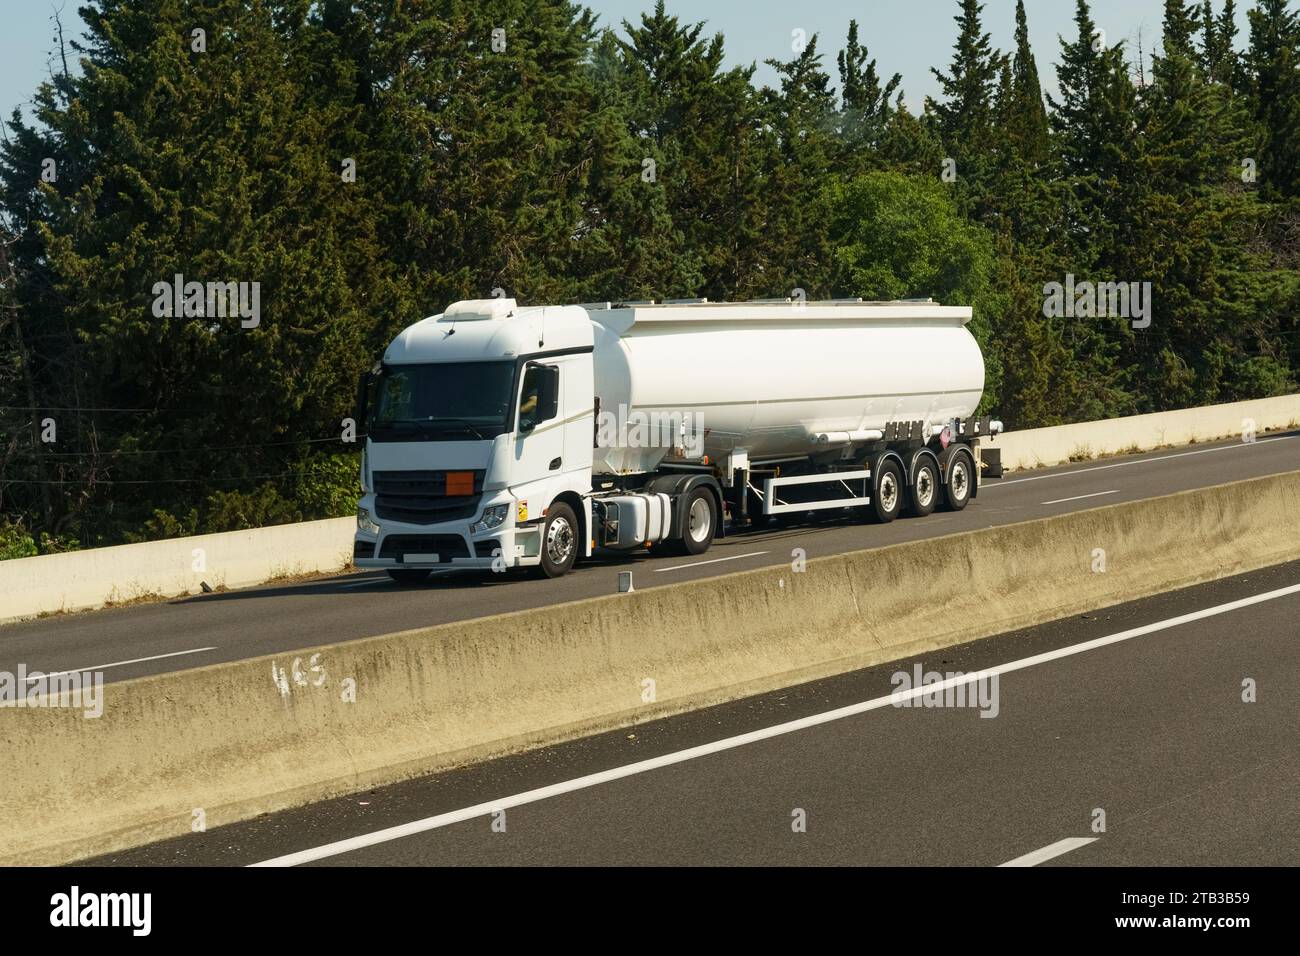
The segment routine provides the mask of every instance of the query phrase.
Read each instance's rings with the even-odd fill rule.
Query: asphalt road
[[[939,652],[273,815],[89,861],[107,865],[244,865],[315,850],[314,865],[514,865],[805,864],[995,866],[1026,858],[1044,865],[1300,865],[1300,694],[1300,561]],[[980,707],[898,708],[889,701],[896,673],[916,666],[943,673],[997,670],[996,717],[982,718]],[[357,850],[336,844],[399,827]],[[1242,700],[1246,681],[1254,682],[1255,702]],[[807,829],[796,833],[793,823],[801,810]]]
[[[737,534],[717,542],[707,554],[694,558],[615,555],[580,565],[573,573],[559,580],[537,580],[510,574],[439,574],[423,585],[405,586],[391,582],[383,572],[353,573],[307,581],[250,588],[157,603],[60,616],[0,626],[0,669],[15,672],[20,661],[31,671],[102,670],[108,682],[482,616],[615,593],[619,570],[632,570],[637,590],[790,561],[793,548],[801,548],[811,558],[1021,521],[1300,468],[1300,432],[1261,437],[1256,443],[1227,442],[1014,474],[983,484],[978,497],[961,513],[937,513],[922,519],[903,519],[888,525],[859,524],[833,513],[819,522]]]

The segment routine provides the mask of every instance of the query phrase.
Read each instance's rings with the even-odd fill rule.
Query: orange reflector
[[[448,471],[446,475],[446,489],[445,494],[449,496],[468,496],[474,494],[474,476],[473,472]]]

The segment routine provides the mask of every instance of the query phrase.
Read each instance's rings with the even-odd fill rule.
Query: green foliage
[[[305,514],[315,517],[338,517],[354,514],[361,493],[358,464],[355,455],[348,453],[317,454],[303,461],[300,475],[294,489],[294,499]]]
[[[867,48],[859,42],[859,28],[856,20],[851,19],[845,48],[837,56],[841,95],[840,136],[845,153],[844,162],[851,166],[869,163],[872,158],[871,150],[881,144],[893,111],[891,102],[901,82],[901,74],[895,73],[882,84],[875,59],[869,59]]]
[[[24,527],[21,520],[14,521],[6,517],[0,517],[0,560],[33,556],[39,552],[31,535]]]
[[[963,217],[949,191],[936,179],[928,180],[893,172],[872,173],[844,182],[833,182],[828,186],[833,214],[829,225],[834,251],[834,284],[838,291],[871,299],[891,300],[930,296],[948,304],[971,304],[988,290],[993,258],[991,239],[983,230]]]
[[[819,36],[772,65],[776,84],[756,89],[753,66],[726,68],[723,38],[656,5],[633,21],[601,30],[589,9],[557,0],[85,0],[86,42],[35,92],[33,115],[6,123],[0,155],[0,557],[348,514],[357,498],[357,447],[340,440],[359,377],[398,330],[452,301],[502,290],[530,303],[705,296],[718,300],[792,295],[926,296],[972,306],[988,372],[983,406],[1018,428],[1291,392],[1300,364],[1300,18],[1289,0],[1257,0],[1239,50],[1233,0],[1169,0],[1149,73],[1124,44],[1102,45],[1089,2],[1076,0],[1074,29],[1057,50],[1032,50],[1026,3],[1016,3],[1013,50],[994,49],[979,0],[955,0],[955,46],[936,74],[942,92],[918,115],[903,106],[899,75],[883,78],[852,20],[831,81]],[[1066,278],[1152,283],[1154,320],[1143,330],[1124,320],[1044,316],[1043,287]],[[154,314],[155,285],[180,273],[188,280],[260,283],[261,322]],[[1055,62],[1058,91],[1044,102],[1037,62]],[[57,441],[40,440],[46,417],[57,425]],[[956,181],[941,177],[946,158],[956,161]],[[206,49],[194,49],[194,27],[206,30]]]
[[[1006,307],[993,285],[994,258],[992,237],[983,228],[963,218],[951,193],[936,179],[925,179],[894,172],[878,172],[843,181],[828,184],[828,205],[833,211],[829,226],[833,255],[833,286],[839,293],[883,300],[930,297],[946,305],[973,305],[976,317],[970,328],[986,353],[986,395],[998,395],[1001,371],[993,343],[991,315]]]

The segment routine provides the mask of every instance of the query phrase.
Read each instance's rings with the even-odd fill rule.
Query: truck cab
[[[364,386],[362,426],[366,433],[353,563],[360,568],[383,568],[398,580],[419,580],[435,568],[503,569],[540,566],[548,574],[565,573],[579,556],[591,553],[591,472],[594,425],[593,330],[586,311],[575,306],[519,307],[514,299],[463,301],[400,332]]]

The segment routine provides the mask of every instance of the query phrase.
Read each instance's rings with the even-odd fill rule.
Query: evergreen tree
[[[699,255],[687,253],[683,232],[673,222],[664,181],[657,175],[665,160],[661,149],[647,137],[634,135],[627,122],[631,109],[628,70],[613,32],[603,31],[592,55],[591,78],[594,93],[593,114],[590,122],[593,156],[577,254],[571,266],[575,279],[575,298],[583,301],[659,299],[678,296],[703,284]]]
[[[703,278],[698,288],[678,290],[678,296],[703,295],[716,299],[750,296],[770,287],[764,274],[761,241],[765,226],[765,207],[769,197],[762,180],[764,169],[771,167],[775,140],[766,126],[768,109],[751,84],[754,67],[723,70],[724,53],[722,35],[702,40],[703,24],[685,25],[666,13],[662,0],[658,0],[653,13],[643,15],[638,26],[623,22],[626,39],[618,38],[632,85],[630,127],[634,135],[647,137],[664,157],[657,174],[664,185],[673,222],[683,231],[686,254],[698,258]]]
[[[841,95],[840,118],[840,135],[846,150],[846,163],[855,168],[863,168],[871,164],[870,152],[879,147],[889,123],[892,110],[891,102],[901,81],[901,74],[896,73],[882,85],[876,60],[869,57],[867,47],[859,43],[859,27],[856,20],[851,19],[845,48],[837,56]]]
[[[959,28],[953,59],[947,74],[934,67],[931,71],[941,86],[945,99],[929,103],[946,144],[962,144],[969,150],[975,149],[987,136],[992,126],[994,94],[1000,67],[1000,55],[992,48],[989,34],[984,32],[981,17],[984,7],[976,0],[960,0],[961,11],[955,18]]]
[[[764,281],[757,287],[766,295],[788,295],[798,287],[811,297],[823,296],[828,290],[829,248],[824,224],[828,213],[825,204],[824,182],[834,166],[839,145],[835,138],[836,102],[829,76],[822,70],[816,34],[791,62],[767,61],[780,78],[780,93],[768,90],[770,124],[777,134],[778,146],[772,154],[773,164],[765,177],[769,196],[767,226],[762,235]]]
[[[815,38],[774,60],[775,86],[756,90],[753,67],[726,68],[722,37],[666,14],[664,3],[618,30],[597,30],[592,12],[563,0],[93,0],[83,10],[88,40],[53,60],[61,66],[36,92],[33,117],[13,116],[0,140],[0,556],[347,513],[356,494],[356,447],[338,441],[358,376],[398,330],[454,300],[504,291],[529,303],[706,295],[716,300],[790,295],[930,296],[972,306],[988,372],[983,406],[1017,428],[1294,391],[1300,354],[1300,15],[1284,0],[1257,0],[1246,54],[1236,52],[1235,0],[1169,0],[1153,70],[1134,83],[1125,45],[1103,46],[1086,0],[1079,0],[1056,69],[1059,90],[1044,103],[1023,0],[1016,4],[1014,52],[994,51],[977,0],[959,0],[958,37],[938,95],[919,116],[905,108],[897,74],[883,79],[851,21],[834,90]],[[1155,299],[1150,327],[1109,315],[1047,315],[1043,287],[1070,274],[1080,282],[1151,282]],[[189,281],[259,282],[260,321],[156,307],[155,287],[180,273]],[[955,184],[939,177],[946,158],[958,163]],[[39,440],[52,416],[59,440]]]
[[[1200,65],[1205,76],[1212,82],[1224,84],[1235,90],[1238,80],[1238,58],[1235,48],[1235,40],[1238,33],[1234,0],[1225,0],[1223,9],[1217,16],[1214,11],[1213,0],[1204,0],[1201,10],[1201,31],[1202,37]]]
[[[1165,0],[1162,33],[1162,45],[1165,57],[1180,56],[1192,61],[1197,60],[1194,39],[1197,29],[1197,11],[1193,3],[1188,0]]]
[[[1250,98],[1252,111],[1259,129],[1260,151],[1258,167],[1262,186],[1269,196],[1300,197],[1300,18],[1290,10],[1286,0],[1260,0],[1255,8],[1249,11],[1250,41],[1246,56],[1251,78]]]
[[[1158,320],[1131,339],[1133,365],[1151,403],[1191,405],[1240,398],[1242,381],[1259,378],[1259,332],[1267,330],[1271,281],[1240,281],[1258,267],[1246,250],[1257,216],[1253,198],[1240,188],[1238,159],[1244,151],[1246,118],[1227,85],[1212,81],[1213,70],[1201,71],[1183,41],[1186,9],[1170,2],[1162,55],[1155,60],[1153,84],[1144,91],[1141,113],[1143,151],[1136,178],[1150,187],[1132,209],[1132,229],[1125,258],[1134,274],[1152,282],[1159,307]]]
[[[1030,46],[1024,0],[1017,0],[1015,37],[1016,47],[1011,68],[1011,86],[1008,115],[1005,120],[1012,146],[1019,158],[1031,166],[1039,166],[1047,161],[1050,149],[1048,120],[1036,62]]]
[[[936,169],[941,169],[947,152],[932,124],[924,114],[920,116],[915,115],[907,108],[903,94],[899,93],[895,100],[880,143],[879,156],[883,168],[902,171],[921,176],[933,177]]]
[[[381,283],[384,269],[362,196],[340,179],[340,157],[330,147],[349,117],[328,91],[305,84],[312,28],[288,9],[278,18],[265,5],[217,2],[183,11],[174,3],[105,1],[85,11],[89,39],[82,53],[84,74],[41,92],[39,111],[60,176],[44,192],[39,234],[45,284],[29,289],[38,374],[64,383],[45,392],[66,402],[59,454],[81,498],[83,540],[91,541],[145,515],[122,490],[145,481],[157,503],[180,491],[192,499],[267,474],[294,473],[310,440],[339,435],[358,373],[372,344],[373,314],[359,295]],[[202,298],[179,315],[155,288],[180,273],[190,282],[258,283],[261,313],[242,326],[240,316],[203,314]],[[6,156],[6,181],[12,189],[23,173],[21,156]],[[254,445],[235,457],[219,448],[233,444]],[[135,413],[81,411],[82,407],[140,409]]]

